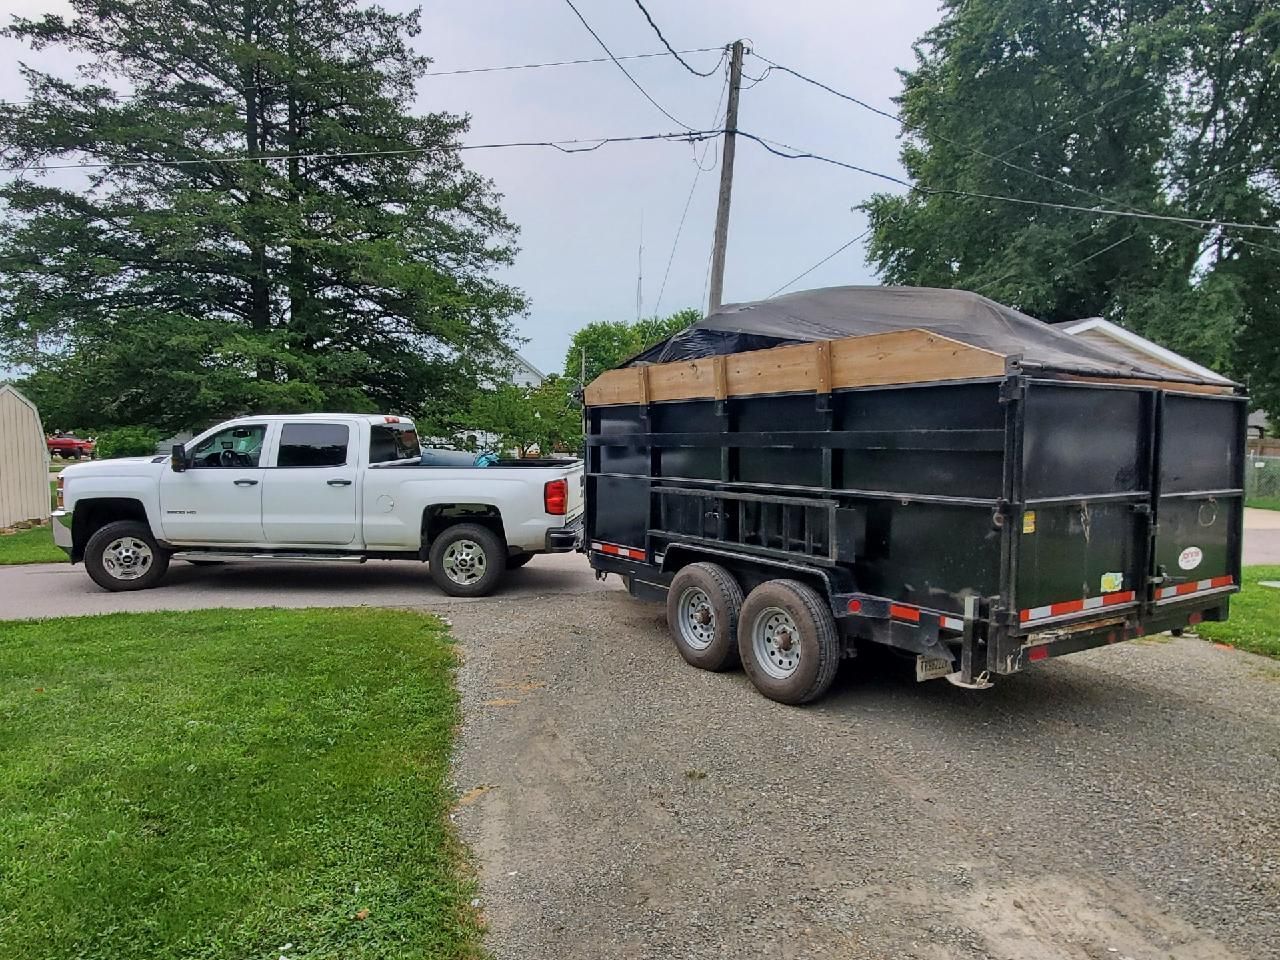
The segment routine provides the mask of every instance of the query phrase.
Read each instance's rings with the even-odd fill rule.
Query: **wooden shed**
[[[6,528],[22,522],[47,519],[50,511],[48,477],[49,463],[45,437],[36,405],[12,386],[0,384],[0,528]]]

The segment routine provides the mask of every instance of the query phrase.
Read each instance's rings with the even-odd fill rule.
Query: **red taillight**
[[[56,495],[57,509],[63,509],[65,501],[65,479],[59,474],[56,483]]]
[[[568,487],[566,479],[558,479],[547,482],[544,486],[544,508],[546,513],[551,515],[562,516],[567,513]]]
[[[848,612],[855,614],[860,613],[862,606],[861,601],[857,599],[853,599],[848,602],[847,606]]]

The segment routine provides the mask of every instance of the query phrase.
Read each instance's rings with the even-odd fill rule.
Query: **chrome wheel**
[[[150,545],[137,538],[125,536],[111,541],[104,550],[102,556],[103,568],[114,578],[120,580],[135,580],[144,576],[152,567],[155,557]]]
[[[483,578],[487,570],[487,556],[482,546],[475,541],[468,539],[459,539],[448,546],[443,555],[443,565],[446,576],[455,583],[465,586],[472,585]]]
[[[716,618],[708,596],[703,590],[697,587],[688,587],[681,593],[678,603],[678,624],[682,640],[690,647],[696,650],[706,650],[715,639]]]
[[[799,665],[801,653],[799,635],[795,622],[788,612],[778,607],[767,607],[759,613],[752,624],[752,646],[756,661],[764,672],[775,679],[784,680],[793,675]]]

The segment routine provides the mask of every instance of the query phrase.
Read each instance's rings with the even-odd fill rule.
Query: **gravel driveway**
[[[846,667],[827,701],[806,710],[779,706],[756,695],[741,673],[714,675],[687,668],[669,645],[660,607],[640,604],[618,592],[449,607],[465,660],[461,674],[465,719],[455,771],[462,798],[455,818],[478,859],[491,947],[499,958],[724,957],[957,958],[1191,960],[1280,958],[1280,664],[1187,638],[1125,644],[1058,660],[979,693],[908,680],[897,663],[856,661]]]

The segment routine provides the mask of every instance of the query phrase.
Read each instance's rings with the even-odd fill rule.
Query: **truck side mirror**
[[[184,445],[180,444],[174,444],[172,448],[171,463],[171,469],[175,472],[183,472],[188,468],[189,464]]]

